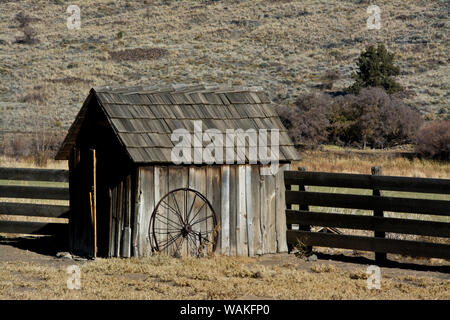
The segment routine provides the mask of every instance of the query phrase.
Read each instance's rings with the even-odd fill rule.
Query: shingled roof
[[[95,99],[105,113],[116,135],[132,160],[137,163],[171,163],[171,151],[175,144],[170,139],[172,132],[176,129],[183,128],[193,133],[193,120],[202,120],[204,130],[214,127],[224,133],[228,129],[268,129],[280,129],[279,150],[280,162],[299,160],[299,155],[278,116],[268,96],[259,87],[228,87],[197,85],[173,85],[162,87],[152,86],[148,87],[96,87],[91,90],[69,131],[56,157],[57,160],[66,160],[69,156],[92,100]],[[270,147],[270,133],[268,135]]]

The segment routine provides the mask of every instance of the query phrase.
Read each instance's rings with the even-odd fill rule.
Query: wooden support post
[[[299,230],[304,231],[310,231],[310,226],[303,226],[299,225]],[[309,206],[308,206],[303,205],[299,206],[298,210],[305,210],[309,211]],[[298,185],[298,191],[306,191],[305,185]],[[288,252],[291,252],[293,248],[294,244],[292,243],[288,243]],[[287,185],[285,190],[291,190],[295,191],[293,185]],[[304,167],[299,167],[297,170],[301,172],[306,172],[306,168]],[[286,208],[287,210],[292,209],[292,205],[287,203]],[[292,230],[292,224],[287,224],[287,230]],[[312,247],[309,246],[307,250],[308,252],[312,251]]]
[[[311,226],[307,225],[299,225],[299,231],[311,231]],[[300,205],[299,208],[299,210],[304,210],[309,211],[309,206],[307,205]],[[299,191],[306,191],[306,186],[304,185],[299,185]],[[307,246],[306,248],[306,252],[307,254],[311,252],[312,252],[312,246]],[[307,171],[305,167],[300,167],[299,166],[298,171],[302,172],[306,172]]]
[[[113,233],[113,200],[112,191],[110,187],[109,189],[109,229],[108,227],[109,233],[109,237],[108,256],[109,258],[113,257],[114,254],[113,251],[114,246],[112,245],[113,241],[114,234]]]
[[[385,253],[375,252],[375,261],[380,264],[380,263],[384,263],[387,259],[387,254]],[[374,175],[382,175],[382,171],[380,166],[375,166],[371,168],[371,174]],[[378,238],[385,238],[385,232],[379,231],[374,231],[374,236]],[[383,210],[374,210],[374,216],[379,217],[383,217]],[[377,189],[373,189],[373,196],[382,196],[382,195],[381,191]]]
[[[124,215],[124,223],[123,236],[121,250],[121,257],[129,258],[131,255],[131,174],[126,179],[126,187],[124,193],[125,199],[124,204],[125,202]]]
[[[94,237],[93,242],[94,240],[93,247],[93,255],[95,259],[97,256],[97,227],[96,206],[97,193],[96,190],[96,151],[95,149],[91,149],[92,169],[92,182],[91,203],[92,217],[93,233]]]
[[[293,244],[288,242],[287,245],[288,249],[288,253],[290,253],[291,252],[293,248]],[[292,185],[285,185],[286,190],[292,190]],[[287,231],[292,230],[292,224],[287,224]],[[286,204],[286,210],[292,209],[292,205],[290,204]]]

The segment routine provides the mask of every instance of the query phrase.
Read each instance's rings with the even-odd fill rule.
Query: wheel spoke
[[[172,227],[176,227],[175,228],[179,226],[180,227],[182,227],[182,225],[177,223],[177,222],[170,219],[166,216],[167,217],[163,217],[167,220],[168,225],[169,223],[168,224],[169,220],[172,224],[173,223]],[[164,223],[165,222],[160,220],[160,222]]]
[[[208,216],[199,220],[194,223],[191,224],[191,226],[192,226],[198,223],[208,219],[210,218],[214,218],[213,217],[211,214],[210,216]]]
[[[210,243],[214,243],[208,239],[204,237],[202,237],[200,233],[196,233],[199,237],[199,239],[203,239]]]
[[[180,232],[180,229],[176,229],[162,228],[153,228],[153,230],[160,230],[169,232],[172,231]]]
[[[179,212],[177,212],[174,208],[173,209],[171,205],[170,207],[170,205],[168,202],[166,203],[167,207],[165,207],[163,206],[164,209],[168,209],[173,211],[178,218],[179,218],[181,223],[185,223],[184,222]]]
[[[177,233],[181,232],[178,230],[174,230],[176,231],[169,231],[157,232],[153,232],[153,234],[168,234]]]
[[[206,203],[205,201],[203,204],[192,219],[191,220],[189,223],[191,226],[192,224],[192,222],[197,216],[205,205]]]
[[[168,242],[161,247],[163,248],[158,250],[161,251],[167,248],[168,248],[168,246],[175,242],[181,235],[182,234],[178,234],[174,239],[174,237],[170,237],[172,238],[168,241],[166,241]]]
[[[188,221],[187,218],[187,190],[184,190],[184,221]]]
[[[178,210],[179,214],[178,214],[181,219],[182,219],[181,222],[184,223],[184,219],[183,221],[181,214],[182,216],[182,211],[180,209],[178,205],[178,203],[173,193],[171,193],[172,197],[175,202],[175,204]]]
[[[195,195],[191,205],[189,212],[188,211],[187,217],[189,217],[195,202],[197,195],[196,193]]]
[[[184,242],[184,237],[181,237],[181,242],[178,243],[178,244],[175,242],[177,248],[176,249],[176,253],[180,253],[179,252],[180,245]]]
[[[176,226],[172,224],[172,223],[166,220],[167,221],[160,220],[163,218],[157,217],[155,218],[157,219],[159,223],[167,224],[168,227],[171,227],[175,229],[179,229],[182,227],[180,226]]]
[[[192,242],[193,246],[194,249],[195,247],[195,252],[196,250],[198,254],[198,247],[195,241],[195,239],[194,241],[191,237],[191,234],[188,234],[188,237],[191,242]]]

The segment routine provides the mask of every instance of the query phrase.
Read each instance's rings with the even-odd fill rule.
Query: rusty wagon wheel
[[[154,210],[151,218],[149,232],[149,238],[152,239],[152,247],[153,251],[162,252],[176,257],[190,255],[199,257],[209,254],[215,251],[219,228],[214,210],[207,198],[198,191],[188,188],[180,188],[171,191],[161,198]]]

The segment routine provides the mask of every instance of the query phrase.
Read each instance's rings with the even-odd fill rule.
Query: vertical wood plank
[[[108,257],[112,257],[112,248],[111,243],[112,243],[111,239],[112,235],[112,225],[113,227],[112,216],[113,212],[111,204],[112,195],[112,191],[110,187],[108,191],[109,201],[109,222],[108,245]]]
[[[277,252],[287,252],[286,229],[286,213],[285,194],[284,175],[284,171],[289,170],[289,164],[282,164],[279,166],[279,170],[276,175],[276,195],[275,199],[276,203],[276,208],[275,212],[276,218],[276,230],[277,248]]]
[[[247,233],[248,255],[251,257],[255,255],[255,242],[254,235],[255,237],[254,228],[254,224],[255,214],[253,206],[252,192],[253,184],[251,171],[252,165],[245,165],[245,177],[246,181],[245,185],[246,201],[246,206],[247,220],[246,218],[247,226]]]
[[[238,203],[238,212],[236,225],[237,243],[237,254],[240,256],[248,256],[248,248],[247,225],[246,198],[246,176],[245,165],[239,165],[237,171],[238,169],[238,193],[237,197]]]
[[[196,224],[196,222],[205,218],[207,213],[206,207],[202,207],[203,203],[201,199],[197,196],[191,196],[188,201],[192,207],[192,209],[188,208],[191,211],[189,220],[191,221],[193,229],[196,233],[202,232],[206,231],[207,224],[206,220]],[[193,166],[189,168],[189,188],[194,190],[205,196],[207,191],[207,178],[206,167],[197,167]],[[200,254],[198,248],[200,248],[200,240],[197,236],[195,240],[195,249],[193,243],[189,248],[193,249],[189,251],[191,255],[196,255]],[[207,251],[203,249],[202,254]]]
[[[155,246],[155,237],[158,244],[162,244],[165,242],[167,235],[167,226],[164,222],[159,216],[154,222],[151,216],[150,228],[149,232],[150,236],[150,245],[153,249]],[[161,168],[155,165],[154,170],[154,199],[155,207],[157,206],[159,201],[164,194],[160,195]],[[158,210],[162,213],[162,207],[160,206]]]
[[[122,234],[122,221],[123,207],[122,203],[123,197],[123,182],[121,181],[118,185],[118,190],[116,202],[116,208],[117,212],[116,221],[116,231],[115,244],[116,242],[115,251],[115,257],[120,257],[120,242]]]
[[[72,147],[72,151],[70,155],[68,163],[69,169],[69,191],[70,195],[69,200],[69,204],[70,208],[69,212],[69,216],[71,223],[69,223],[69,251],[74,252],[74,226],[74,216],[73,214],[76,210],[73,201],[74,203],[74,193],[75,181],[73,176],[74,164],[75,155],[76,149]]]
[[[131,221],[131,187],[132,189],[131,180],[130,174],[126,179],[125,202],[124,226],[122,243],[122,247],[121,256],[126,258],[130,258],[131,246],[131,225],[130,227]]]
[[[217,241],[216,245],[219,253],[221,249],[221,188],[221,180],[220,182],[221,174],[221,170],[220,166],[208,166],[206,170],[207,184],[206,196],[214,210],[215,211],[217,227],[216,229],[217,233]],[[213,219],[207,219],[207,226],[208,230],[214,230]],[[213,214],[209,211],[207,214],[209,216]]]
[[[142,190],[140,202],[139,207],[139,235],[138,246],[139,256],[143,257],[151,255],[151,246],[150,242],[149,229],[151,216],[154,210],[154,166],[147,166],[145,167],[140,167],[140,189]]]
[[[140,220],[141,214],[140,209],[140,205],[142,194],[140,179],[140,171],[138,167],[135,172],[136,172],[134,181],[135,187],[135,191],[134,200],[135,198],[134,207],[134,217],[132,231],[132,253],[133,257],[139,257],[139,242]]]
[[[236,230],[237,222],[238,207],[237,204],[238,186],[237,166],[232,164],[230,167],[230,203],[229,201],[230,209],[229,223],[230,237],[230,255],[237,255],[237,248],[238,244],[237,239],[237,228]]]
[[[268,216],[267,220],[268,226],[267,231],[268,229],[268,242],[269,248],[268,246],[269,253],[276,253],[277,249],[276,227],[276,223],[275,218],[276,212],[275,194],[276,196],[275,183],[276,177],[273,175],[268,175],[265,180],[267,196],[268,200]]]
[[[225,255],[230,255],[230,167],[231,166],[227,165],[222,166],[221,191],[221,222],[221,248],[220,252]]]
[[[162,241],[166,235],[167,229],[167,225],[166,227],[161,219],[153,221],[151,215],[150,219],[149,232],[149,237],[150,247],[153,248],[155,247],[155,237],[157,242],[162,244]],[[159,187],[160,179],[160,169],[158,166],[154,166],[154,179],[153,183],[154,187],[154,198],[155,210],[161,196],[160,195],[160,185]]]
[[[168,193],[169,184],[168,183],[168,168],[166,167],[155,166],[154,175],[155,202],[155,206],[159,203],[162,198]],[[169,208],[161,204],[158,209],[158,217],[155,222],[155,228],[157,240],[160,245],[167,243],[168,234],[167,232],[171,232],[174,230],[169,229],[167,223],[167,218],[169,214]],[[154,241],[154,238],[149,240]]]
[[[92,185],[93,191],[93,225],[94,241],[93,245],[94,257],[95,259],[97,256],[97,252],[98,248],[97,243],[97,164],[96,151],[97,150],[93,149],[91,150],[92,154],[92,168],[93,180]]]
[[[251,208],[253,221],[252,225],[253,235],[253,240],[254,254],[258,255],[262,255],[262,245],[261,222],[261,198],[259,186],[260,186],[260,180],[259,167],[255,165],[250,166],[251,174],[251,183],[246,185],[251,187],[249,193],[251,200]]]
[[[111,224],[110,243],[110,257],[115,257],[116,255],[116,241],[115,241],[117,234],[117,193],[118,189],[116,185],[110,192],[111,196],[110,201],[110,207],[112,218]]]
[[[260,212],[261,212],[260,217],[260,225],[262,244],[262,254],[265,254],[269,252],[268,245],[268,210],[269,208],[265,181],[268,176],[262,175],[260,170],[260,184],[259,182],[260,189],[260,201],[261,205]],[[261,169],[261,167],[258,168]]]
[[[188,167],[169,167],[169,192],[179,188],[188,188],[188,178],[189,176]],[[169,202],[171,207],[178,211],[181,215],[183,217],[185,205],[184,193],[178,193],[175,195],[170,197]],[[186,238],[181,237],[169,248],[169,254],[173,254],[178,247],[179,254],[183,257],[188,255],[188,248]],[[179,217],[177,217],[176,213],[169,209],[169,219],[175,221],[179,221]]]

